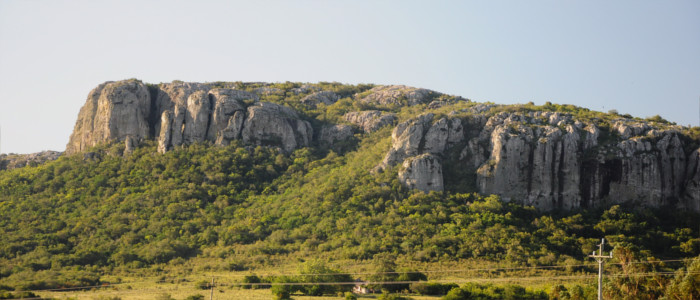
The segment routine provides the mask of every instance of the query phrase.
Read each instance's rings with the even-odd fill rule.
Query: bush
[[[165,293],[161,293],[154,298],[157,300],[174,300],[171,296],[170,294]]]
[[[198,290],[199,289],[205,290],[210,288],[210,282],[206,280],[202,280],[197,282],[196,281],[195,286]]]
[[[34,298],[38,298],[39,296],[31,292],[19,292],[12,294],[14,293],[0,291],[0,299],[13,299]]]
[[[283,287],[281,286],[274,286],[272,287],[273,299],[278,300],[283,300],[292,299],[290,296],[290,292],[286,289],[283,288],[277,289],[274,287]]]
[[[337,270],[332,269],[326,266],[324,262],[315,260],[306,262],[302,265],[300,271],[301,275],[293,280],[298,282],[317,283],[344,282],[350,282],[354,280],[349,274],[342,274]],[[298,288],[304,295],[319,296],[326,294],[335,294],[349,291],[351,287],[346,285],[303,285]]]
[[[532,300],[545,300],[550,298],[544,291],[527,291],[523,286],[509,284],[504,286],[497,286],[490,284],[482,285],[480,284],[468,283],[460,288],[454,288],[448,292],[448,294],[441,300],[458,300],[481,299],[509,299]]]
[[[101,296],[94,297],[93,300],[121,300],[121,298],[117,296],[113,296],[99,295]]]
[[[458,287],[458,285],[451,283],[450,284],[434,283],[429,282],[427,283],[412,283],[410,286],[411,291],[423,295],[445,295],[451,290]]]
[[[261,278],[256,275],[245,275],[242,282],[245,283],[261,283]],[[257,289],[262,287],[259,285],[242,285],[241,288],[246,289]]]
[[[396,294],[387,293],[383,293],[377,298],[380,300],[410,300],[413,298],[401,296]]]
[[[279,284],[271,286],[271,291],[273,295],[273,298],[278,300],[291,299],[290,294],[295,290],[295,286],[284,284],[285,283],[293,282],[292,278],[284,276],[279,277],[275,278],[274,282]]]
[[[205,298],[205,296],[201,294],[194,294],[196,295],[191,295],[184,299],[187,300],[204,300]]]
[[[448,292],[446,296],[442,297],[441,300],[464,300],[471,299],[472,294],[468,291],[464,289],[458,288],[453,288]]]
[[[345,300],[357,300],[357,296],[351,292],[346,292],[345,295]]]

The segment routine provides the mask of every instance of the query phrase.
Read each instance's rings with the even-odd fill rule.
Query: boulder
[[[398,174],[400,183],[412,189],[417,189],[425,192],[434,191],[444,191],[443,181],[442,166],[437,157],[430,154],[422,154],[422,155],[411,157],[405,160],[402,165],[403,167]]]
[[[365,96],[365,93],[356,96],[361,102],[379,105],[406,105],[411,106],[431,102],[433,98],[442,94],[430,90],[404,86],[406,85],[391,85],[387,86],[379,86],[372,88]]]
[[[297,148],[308,146],[313,138],[313,131],[309,122],[300,119],[296,112],[288,107],[266,102],[259,102],[252,106],[248,107],[247,117],[244,122],[241,134],[241,138],[244,143],[248,144],[268,146],[278,146],[288,153]]]
[[[301,102],[306,105],[315,108],[318,104],[322,103],[326,105],[331,105],[338,101],[339,96],[333,92],[329,91],[320,91],[309,95],[301,99]]]
[[[213,107],[211,123],[208,133],[208,140],[215,141],[218,145],[225,139],[229,140],[238,138],[242,124],[243,119],[240,113],[246,111],[244,101],[249,101],[254,102],[260,100],[256,94],[230,89],[214,89],[209,92]],[[239,112],[239,118],[234,118],[235,114]],[[225,137],[224,130],[228,130]]]
[[[319,136],[319,140],[322,146],[332,146],[336,143],[346,141],[350,139],[354,136],[351,126],[345,125],[339,124],[341,125],[331,125],[323,127],[320,132]]]
[[[385,126],[392,125],[397,119],[396,115],[392,113],[383,112],[375,110],[369,110],[371,111],[350,112],[345,114],[343,117],[345,120],[359,127],[366,132],[373,132]]]

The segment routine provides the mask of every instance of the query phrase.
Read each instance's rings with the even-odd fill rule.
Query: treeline
[[[312,257],[357,260],[374,260],[378,255],[387,254],[396,257],[396,262],[443,262],[463,259],[495,261],[514,266],[534,266],[581,263],[603,236],[620,252],[637,259],[693,257],[700,254],[698,215],[692,212],[619,206],[569,212],[542,213],[530,208],[502,202],[497,196],[485,196],[470,192],[425,193],[405,190],[396,178],[396,169],[373,175],[367,171],[379,162],[389,146],[389,129],[363,137],[354,150],[343,154],[306,148],[287,155],[272,148],[243,146],[236,143],[223,148],[200,143],[157,155],[154,144],[147,144],[126,155],[121,144],[97,148],[89,153],[65,157],[40,166],[0,172],[0,283],[16,288],[59,287],[97,284],[101,275],[117,269],[132,270],[168,263],[180,264],[192,257],[213,256],[225,261],[229,270],[252,269],[270,264],[282,257]]]
[[[595,299],[597,295],[597,287],[593,284],[551,284],[546,287],[532,288],[514,284],[475,283],[471,282],[460,285],[452,283],[429,281],[427,275],[419,271],[407,269],[396,271],[396,265],[384,259],[379,259],[373,273],[361,274],[363,278],[353,279],[352,274],[329,268],[323,261],[313,260],[302,264],[298,275],[271,276],[259,277],[255,275],[246,276],[239,287],[246,289],[270,289],[275,299],[291,299],[293,295],[305,295],[310,296],[333,295],[343,296],[347,299],[357,299],[351,291],[354,285],[364,287],[368,293],[382,294],[378,299],[412,299],[408,295],[419,295],[442,296],[441,300],[502,299],[536,300],[543,299],[567,300],[580,299]],[[637,261],[626,261],[626,254],[616,255],[616,260],[621,261],[621,269],[625,276],[615,276],[604,281],[603,292],[606,299],[697,299],[700,295],[700,256],[684,262],[684,266],[670,276],[658,272],[657,266],[638,266]],[[202,288],[208,288],[207,281],[202,281]],[[549,277],[553,279],[558,277],[550,273]],[[620,270],[612,270],[619,275]]]

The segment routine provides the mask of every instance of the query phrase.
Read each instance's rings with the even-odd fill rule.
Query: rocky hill
[[[46,162],[58,159],[62,153],[57,151],[44,151],[35,153],[27,154],[0,154],[0,170],[9,170],[29,166],[42,164]]]
[[[666,260],[675,262],[700,255],[699,220],[700,128],[679,127],[658,117],[643,119],[615,113],[603,113],[569,105],[545,104],[497,105],[405,86],[239,82],[145,84],[136,80],[103,83],[90,93],[64,154],[0,156],[0,165],[12,168],[0,172],[0,290],[26,290],[94,286],[120,277],[203,274],[249,274],[275,270],[296,270],[300,262],[325,259],[342,266],[356,265],[341,272],[366,272],[365,266],[408,268],[467,269],[482,266],[513,268],[546,266],[546,279],[553,275],[551,266],[563,267],[555,274],[577,276],[597,269],[572,267],[590,264],[589,255],[603,237],[616,252],[609,272],[622,275],[626,267],[618,263]],[[669,280],[647,277],[639,286],[660,296]],[[672,274],[680,265],[652,265],[629,274],[656,272]],[[617,291],[630,278],[622,277],[608,289]],[[59,157],[38,165],[42,159]]]
[[[403,86],[365,86],[354,90],[335,85],[270,84],[262,83],[194,83],[176,82],[152,85],[135,80],[102,83],[91,92],[80,113],[66,150],[67,155],[83,152],[96,145],[124,141],[127,154],[145,140],[156,140],[161,153],[182,145],[206,142],[224,146],[235,140],[247,145],[274,147],[287,154],[302,147],[332,148],[353,139],[361,138],[391,125],[391,144],[383,159],[371,172],[378,174],[390,169],[398,169],[398,178],[404,186],[424,191],[474,191],[484,194],[498,194],[503,200],[534,206],[543,210],[593,207],[615,203],[632,202],[654,207],[673,206],[700,211],[700,152],[698,138],[687,128],[670,124],[662,119],[643,119],[593,112],[584,108],[551,104],[536,106],[530,104],[509,106],[475,103],[460,97],[445,95],[434,91]]]

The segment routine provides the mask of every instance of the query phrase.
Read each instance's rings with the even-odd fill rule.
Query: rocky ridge
[[[35,153],[27,154],[0,154],[0,171],[5,170],[10,170],[27,166],[36,165],[42,164],[46,162],[55,160],[59,158],[62,153],[57,151],[43,151]]]
[[[259,94],[227,88],[211,88],[209,84],[176,82],[149,87],[137,80],[129,80],[117,82],[108,82],[99,86],[91,92],[86,103],[81,110],[72,135],[66,149],[66,153],[70,154],[84,151],[99,144],[117,141],[125,141],[130,144],[135,145],[146,139],[157,139],[159,152],[165,152],[177,146],[199,142],[209,141],[218,145],[225,145],[234,140],[242,140],[245,144],[255,145],[276,146],[287,152],[300,147],[308,146],[313,138],[313,131],[309,122],[301,119],[296,111],[288,107],[273,103],[259,101]],[[259,93],[275,93],[275,89],[260,89]]]
[[[343,116],[345,120],[359,127],[366,132],[373,132],[378,130],[383,127],[394,124],[397,119],[396,114],[384,112],[376,110],[369,110],[371,111],[348,112]]]
[[[590,122],[580,122],[569,115],[556,112],[503,112],[490,116],[479,114],[462,117],[435,117],[431,112],[399,124],[392,133],[392,147],[374,171],[379,171],[401,164],[399,179],[407,186],[427,191],[443,191],[443,184],[442,163],[448,159],[447,150],[456,148],[460,153],[458,160],[448,162],[459,168],[470,168],[476,175],[476,186],[481,194],[499,194],[504,201],[513,201],[545,210],[558,209],[568,210],[581,207],[591,207],[606,203],[637,202],[654,207],[673,205],[700,211],[700,149],[685,153],[686,144],[678,126],[660,129],[639,121],[617,120],[609,131]],[[417,167],[416,160],[425,161],[425,155],[430,155],[430,167]],[[614,141],[601,141],[603,134]]]
[[[373,171],[379,172],[398,167],[398,180],[408,187],[428,192],[449,189],[445,181],[464,183],[482,194],[499,194],[503,200],[535,206],[542,210],[569,209],[632,201],[651,206],[673,205],[700,211],[700,152],[695,141],[684,135],[680,126],[664,125],[620,117],[604,122],[594,119],[578,119],[569,113],[525,110],[493,104],[472,104],[449,112],[455,103],[469,103],[466,99],[441,94],[433,91],[402,86],[378,86],[350,96],[364,109],[342,114],[341,125],[315,121],[315,128],[284,100],[282,104],[263,101],[266,97],[291,98],[304,107],[315,109],[320,104],[331,106],[343,96],[310,84],[283,89],[262,83],[255,83],[255,88],[239,89],[237,85],[175,82],[156,85],[146,85],[136,80],[103,83],[91,92],[80,113],[66,150],[68,154],[81,152],[101,143],[124,141],[128,151],[146,139],[158,140],[158,152],[165,152],[177,146],[207,141],[217,145],[226,145],[237,139],[244,144],[276,147],[287,153],[299,148],[313,145],[328,146],[354,138],[355,129],[369,133],[393,125],[391,148]],[[421,104],[428,112],[396,124],[401,107],[413,107]],[[463,178],[447,178],[457,168],[473,175]]]

